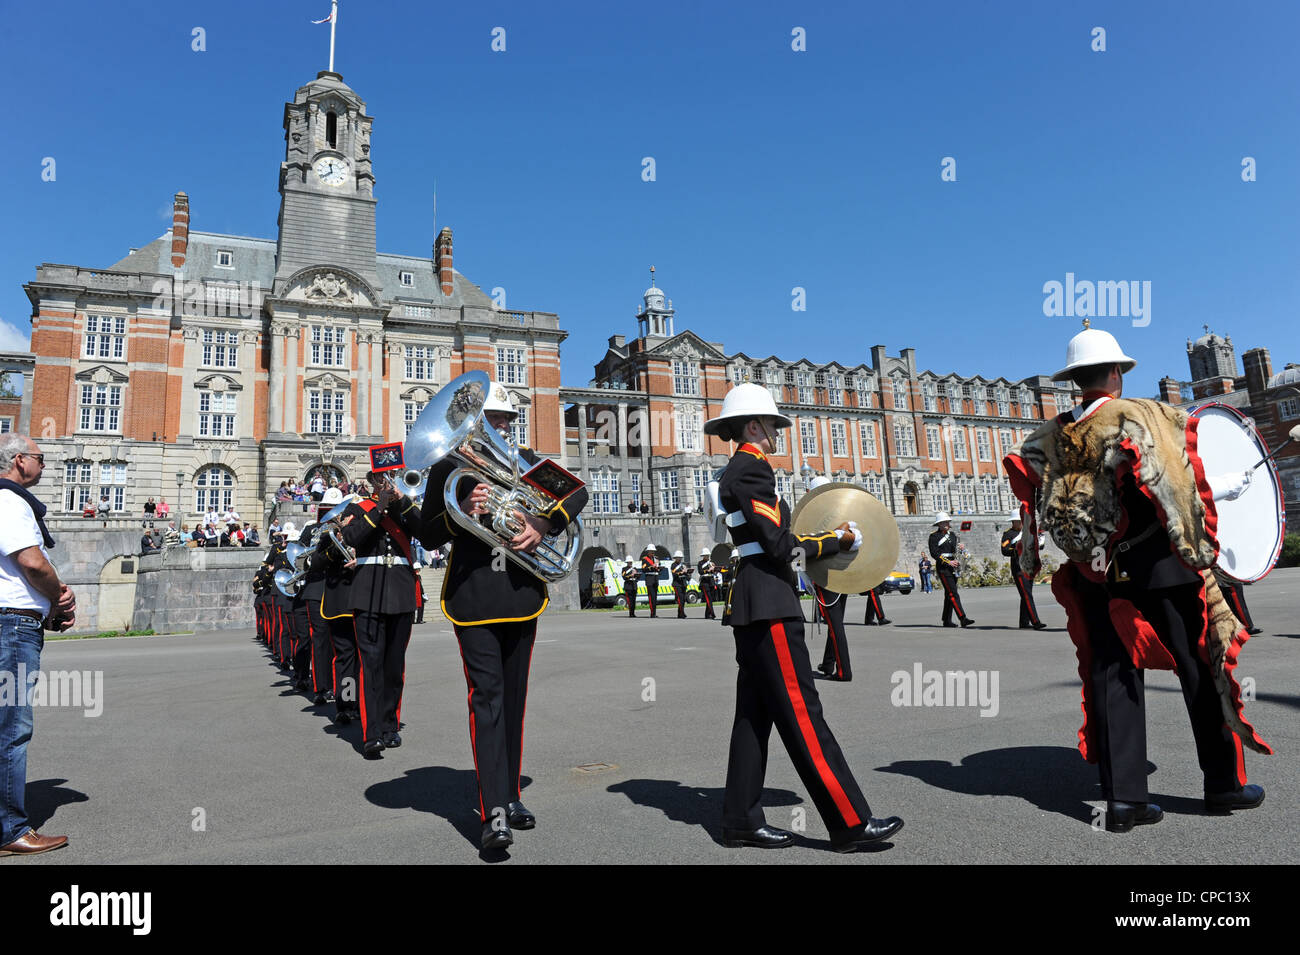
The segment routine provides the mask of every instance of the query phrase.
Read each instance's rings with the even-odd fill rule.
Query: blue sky
[[[438,225],[455,229],[455,266],[483,288],[504,287],[509,307],[556,311],[570,336],[562,348],[565,383],[585,384],[611,333],[635,334],[633,317],[652,264],[677,310],[676,326],[751,355],[868,362],[870,346],[915,347],[921,368],[1017,378],[1056,370],[1078,319],[1043,315],[1044,282],[1077,279],[1151,282],[1150,325],[1097,318],[1139,362],[1129,394],[1153,394],[1162,374],[1186,377],[1185,341],[1208,323],[1238,347],[1268,346],[1276,369],[1300,358],[1295,316],[1300,293],[1300,78],[1294,49],[1300,6],[1292,3],[917,3],[884,5],[479,3],[463,5],[348,0],[341,5],[336,66],[372,114],[380,251],[429,255],[434,179],[438,185]],[[0,75],[18,97],[4,151],[0,283],[0,348],[30,333],[25,283],[42,260],[104,267],[165,231],[173,192],[190,194],[194,229],[274,238],[284,102],[327,63],[328,0],[202,3],[5,3]],[[940,181],[943,157],[956,159],[956,182]],[[1242,182],[1242,157],[1255,158],[1257,181]],[[57,181],[40,180],[45,156],[57,160]],[[807,311],[791,311],[793,288],[806,289]],[[505,28],[506,52],[492,52],[492,28]],[[206,30],[206,52],[191,50],[192,28]],[[806,52],[791,50],[793,28],[806,29]],[[1096,26],[1106,29],[1106,52],[1091,50]],[[655,182],[642,181],[645,156],[655,158]]]

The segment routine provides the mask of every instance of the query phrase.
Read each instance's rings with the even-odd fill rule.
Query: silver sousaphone
[[[532,467],[521,459],[518,448],[486,423],[484,408],[492,384],[486,372],[470,371],[452,380],[434,396],[420,413],[405,441],[404,454],[408,469],[397,484],[410,489],[407,496],[423,496],[428,469],[450,455],[459,465],[448,477],[444,489],[444,504],[451,519],[539,579],[555,583],[573,571],[582,545],[582,520],[575,516],[561,533],[544,536],[532,554],[511,550],[510,541],[527,526],[518,514],[540,517],[552,509],[556,501],[520,479],[520,468]],[[487,508],[490,525],[462,511],[457,496],[458,485],[465,479],[490,486]]]
[[[302,569],[295,572],[283,568],[274,574],[274,584],[286,597],[295,598],[308,573],[307,565],[322,543],[328,540],[339,553],[345,563],[351,561],[355,556],[343,541],[338,532],[337,522],[352,501],[345,500],[327,512],[311,529],[309,543],[304,545],[295,541],[286,544],[285,555],[291,566],[296,566],[301,559]]]

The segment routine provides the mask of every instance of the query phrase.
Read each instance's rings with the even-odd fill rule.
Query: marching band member
[[[885,616],[880,598],[883,590],[883,581],[882,584],[861,594],[867,597],[866,608],[864,614],[864,625],[889,625],[892,621]]]
[[[1037,613],[1032,594],[1033,577],[1025,573],[1021,567],[1020,556],[1023,546],[1023,531],[1020,513],[1016,511],[1010,515],[1011,528],[1002,534],[1001,543],[1001,553],[1009,558],[1012,577],[1020,597],[1019,628],[1024,629],[1031,628],[1037,630],[1045,629],[1046,624],[1042,623]],[[1045,542],[1040,534],[1039,547]]]
[[[624,592],[628,607],[630,617],[636,617],[635,610],[637,599],[637,589],[640,576],[640,572],[633,564],[633,558],[630,554],[625,559],[625,565],[621,572],[621,576],[624,583]]]
[[[716,615],[713,605],[715,597],[715,575],[717,568],[710,558],[710,550],[706,547],[701,549],[697,569],[700,581],[700,590],[705,603],[705,619],[716,619]]]
[[[446,457],[430,469],[423,508],[429,532],[422,540],[429,549],[454,540],[444,582],[440,607],[452,624],[459,643],[469,692],[469,732],[479,791],[479,816],[482,823],[481,845],[484,850],[501,850],[513,844],[513,829],[534,829],[537,819],[521,802],[520,780],[524,718],[530,662],[539,618],[550,598],[543,580],[495,552],[499,550],[458,525],[445,510],[445,485],[458,462]],[[514,552],[533,553],[545,535],[562,532],[587,504],[586,486],[579,486],[542,515],[519,514],[526,527],[507,544]],[[488,425],[506,436],[515,413],[508,392],[498,383],[492,383],[483,412]],[[490,487],[467,479],[455,490],[461,510],[466,516],[486,517]],[[519,458],[531,465],[541,461],[531,449],[519,447]]]
[[[929,537],[929,549],[944,590],[942,621],[943,627],[957,627],[951,620],[954,609],[960,619],[962,628],[972,626],[975,621],[966,615],[959,596],[957,578],[957,554],[959,543],[957,535],[951,532],[951,519],[947,513],[940,511],[933,525],[938,529]]]
[[[657,614],[657,601],[659,582],[659,568],[656,547],[652,544],[648,544],[644,550],[641,559],[641,577],[646,586],[650,608],[650,617],[655,618]]]
[[[774,725],[829,831],[836,851],[851,851],[864,844],[887,838],[903,826],[901,818],[875,819],[824,719],[803,634],[803,619],[790,564],[798,550],[807,560],[857,548],[861,542],[848,523],[816,535],[795,537],[790,531],[790,508],[777,496],[774,473],[766,456],[775,449],[775,429],[791,427],[791,420],[779,413],[768,390],[747,382],[728,391],[720,415],[706,423],[703,431],[741,445],[719,479],[719,496],[739,558],[722,622],[733,627],[738,667],[736,712],[732,731],[723,810],[723,838],[727,845],[772,848],[790,845],[792,833],[766,825],[761,802],[769,735]]]
[[[273,651],[278,667],[282,671],[289,671],[292,655],[292,632],[290,628],[289,617],[292,601],[273,586],[269,592],[270,600],[271,633],[273,638]],[[291,573],[295,570],[286,557],[286,536],[282,532],[273,537],[273,543],[265,562],[270,566],[272,576],[278,571],[287,569]]]
[[[1242,742],[1262,753],[1272,752],[1242,716],[1240,688],[1231,673],[1245,636],[1222,610],[1212,574],[1203,572],[1217,556],[1215,500],[1241,494],[1250,473],[1207,478],[1196,450],[1196,420],[1151,400],[1121,401],[1124,374],[1135,365],[1110,333],[1086,327],[1069,342],[1066,367],[1051,377],[1074,380],[1082,390],[1082,404],[1040,427],[1003,460],[1014,494],[1036,515],[1056,522],[1052,536],[1071,558],[1053,577],[1052,593],[1067,611],[1067,628],[1078,654],[1085,722],[1078,735],[1081,755],[1098,765],[1107,831],[1120,832],[1162,821],[1162,808],[1149,800],[1143,669],[1175,669],[1181,684],[1203,777],[1205,810],[1214,814],[1261,805],[1265,790],[1246,781]],[[1124,451],[1108,470],[1107,456],[1116,447]],[[1102,543],[1094,532],[1116,527]],[[1087,490],[1087,500],[1076,505],[1076,492]],[[1062,493],[1070,493],[1069,507],[1062,506]],[[1123,428],[1130,417],[1137,431]],[[1031,523],[1026,541],[1037,532]]]
[[[677,617],[682,620],[687,618],[685,610],[689,580],[693,569],[683,561],[683,552],[679,550],[674,552],[673,559],[670,569],[674,594],[677,606]]]
[[[845,595],[824,589],[813,581],[815,612],[820,615],[827,628],[827,638],[821,663],[817,668],[829,679],[848,683],[852,676],[846,633],[844,627]]]
[[[405,661],[418,594],[412,566],[411,539],[426,530],[418,507],[394,488],[389,476],[402,466],[399,444],[371,447],[371,468],[365,479],[374,491],[368,499],[349,505],[343,516],[343,541],[355,552],[355,568],[349,593],[359,665],[359,704],[363,733],[363,756],[368,759],[381,759],[383,749],[400,747],[400,711],[404,685]],[[395,465],[388,456],[397,451]]]
[[[357,640],[352,605],[351,589],[356,565],[355,554],[348,561],[332,546],[318,551],[315,557],[323,566],[324,583],[319,613],[329,637],[333,659],[332,682],[334,689],[335,725],[344,725],[361,720],[360,699],[360,677]],[[345,511],[340,521],[340,534],[355,518]],[[355,496],[350,496],[354,503],[359,502]],[[336,488],[326,492],[327,498]]]

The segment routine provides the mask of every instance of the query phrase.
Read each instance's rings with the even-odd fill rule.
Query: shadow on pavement
[[[478,793],[476,772],[472,769],[456,769],[440,766],[409,770],[402,777],[374,784],[366,789],[365,796],[369,802],[380,807],[394,809],[410,809],[440,816],[449,822],[477,851],[480,845],[481,825],[478,815]],[[521,788],[526,789],[532,780],[526,776],[521,776]]]
[[[878,770],[912,777],[936,788],[972,795],[1003,795],[1019,797],[1043,810],[1091,823],[1094,811],[1084,800],[1101,798],[1096,768],[1083,760],[1076,748],[1039,746],[989,750],[964,757],[959,766],[940,760],[899,761]],[[1148,762],[1148,774],[1155,769]]]
[[[609,786],[606,791],[625,795],[634,804],[660,810],[669,820],[703,828],[717,844],[721,845],[721,819],[724,789],[720,788],[707,788],[688,786],[673,780],[632,779]],[[763,790],[762,806],[767,807],[796,806],[802,802],[801,797],[791,791],[767,788]],[[771,824],[787,829],[789,824],[779,821]]]
[[[89,797],[85,793],[62,786],[69,780],[59,778],[34,781],[28,781],[26,792],[26,803],[28,815],[28,823],[33,829],[40,830],[55,814],[60,806],[89,801]]]

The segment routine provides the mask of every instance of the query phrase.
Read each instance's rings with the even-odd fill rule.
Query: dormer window
[[[326,139],[328,146],[332,149],[337,148],[337,117],[335,112],[331,110],[327,115],[326,120]]]
[[[216,265],[219,268],[233,268],[233,251],[229,250],[218,250]]]
[[[414,276],[412,272],[408,271],[401,271],[399,274],[399,281],[401,286],[409,288],[414,286]]]

